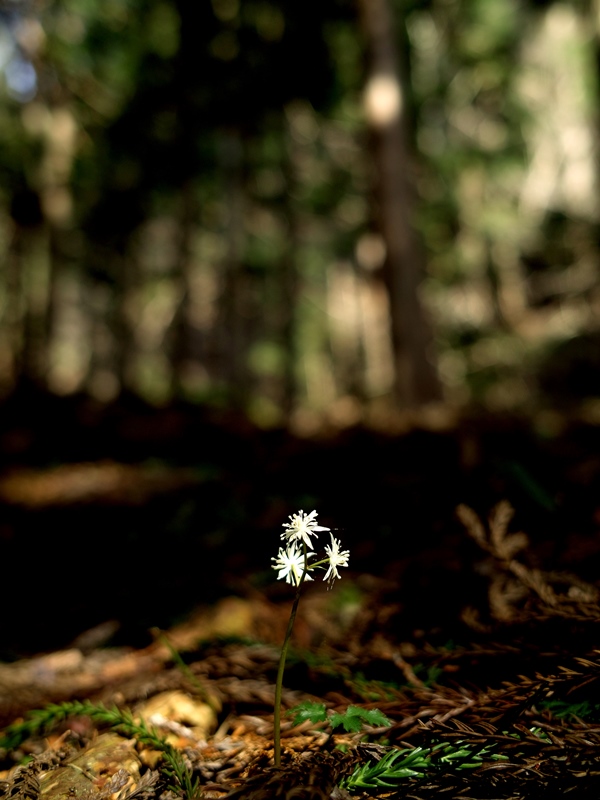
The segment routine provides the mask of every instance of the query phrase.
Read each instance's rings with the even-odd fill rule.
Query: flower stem
[[[275,691],[274,712],[274,763],[276,767],[281,767],[281,702],[283,678],[288,648],[300,598],[302,584],[307,573],[308,569],[308,562],[306,546],[304,546],[304,569],[298,585],[286,631],[284,640],[281,651],[277,674]]]

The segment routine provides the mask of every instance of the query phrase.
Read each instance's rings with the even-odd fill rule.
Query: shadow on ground
[[[355,427],[301,438],[283,430],[259,431],[239,415],[181,404],[157,410],[127,396],[106,407],[81,397],[62,399],[30,391],[8,397],[0,411],[0,547],[5,605],[0,624],[0,657],[5,659],[67,645],[79,633],[108,620],[118,620],[121,641],[143,646],[151,626],[167,627],[194,607],[226,595],[259,592],[274,598],[286,595],[286,586],[274,582],[269,560],[277,551],[282,523],[297,509],[318,510],[320,523],[331,527],[351,551],[349,579],[370,574],[382,579],[398,611],[394,623],[407,631],[444,629],[460,620],[461,610],[487,592],[485,560],[456,519],[455,506],[464,502],[485,516],[498,501],[507,498],[517,511],[513,526],[527,531],[532,545],[530,557],[541,566],[571,570],[594,581],[599,565],[600,427],[554,414],[531,416],[447,415],[443,424],[420,421],[389,425],[394,432]]]

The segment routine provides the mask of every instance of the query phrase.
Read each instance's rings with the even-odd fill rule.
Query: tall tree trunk
[[[6,297],[3,316],[0,320],[7,349],[6,361],[8,384],[34,384],[41,387],[45,383],[46,360],[45,318],[48,290],[47,237],[41,218],[31,225],[27,220],[16,218],[13,214],[11,233],[4,264],[3,287]]]
[[[365,109],[371,136],[373,157],[377,174],[380,228],[387,250],[385,277],[390,300],[391,333],[395,362],[395,392],[398,403],[406,408],[441,399],[441,387],[433,359],[432,334],[418,292],[424,269],[424,254],[412,225],[414,208],[406,115],[406,96],[400,71],[394,35],[394,24],[388,0],[358,0],[364,34],[370,55],[365,97]]]
[[[193,357],[203,358],[204,353],[196,351],[190,317],[191,289],[193,274],[193,238],[199,218],[199,210],[195,195],[195,186],[190,178],[180,188],[177,221],[177,253],[175,267],[180,296],[171,327],[171,335],[169,343],[169,353],[172,372],[171,379],[172,383],[171,388],[172,394],[179,396],[184,394],[189,363]]]
[[[225,382],[233,404],[243,408],[251,394],[250,381],[247,366],[247,354],[249,342],[247,327],[247,309],[248,299],[243,261],[245,242],[244,219],[245,194],[244,181],[244,149],[241,131],[234,129],[222,131],[219,150],[225,195],[227,199],[227,217],[225,221],[225,235],[227,239],[227,250],[224,258],[220,304],[220,322],[217,333],[220,338],[223,360],[220,365],[221,377]]]
[[[287,229],[287,246],[282,259],[280,273],[280,284],[281,300],[279,312],[279,331],[284,353],[284,362],[281,392],[281,404],[285,416],[288,421],[295,408],[297,397],[296,369],[298,356],[297,330],[296,325],[299,282],[298,255],[300,240],[297,204],[294,200],[297,188],[297,146],[290,128],[289,116],[284,114],[282,136],[284,140],[284,150],[282,167],[286,188],[283,199],[283,212]]]
[[[24,266],[23,241],[24,235],[17,221],[13,220],[10,238],[4,257],[4,267],[2,277],[2,288],[5,298],[3,312],[0,320],[3,342],[7,354],[3,357],[3,368],[2,383],[11,388],[22,378],[23,318],[23,276]]]
[[[128,309],[130,304],[130,298],[137,280],[137,266],[135,262],[126,252],[126,244],[123,242],[123,249],[119,248],[113,255],[114,274],[114,283],[111,298],[111,307],[109,313],[109,327],[112,337],[112,356],[111,360],[117,382],[122,393],[129,391],[135,393],[136,389],[133,381],[132,366],[134,360],[135,346],[134,334]]]

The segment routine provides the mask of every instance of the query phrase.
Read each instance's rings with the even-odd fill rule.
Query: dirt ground
[[[445,412],[380,421],[378,425],[320,429],[309,436],[254,429],[239,416],[183,406],[156,411],[130,399],[103,409],[83,399],[60,400],[35,395],[7,400],[0,418],[0,537],[5,605],[0,626],[0,757],[6,796],[158,797],[195,791],[202,797],[429,797],[444,790],[448,798],[598,796],[600,727],[598,620],[600,428],[589,416],[545,411],[520,417]],[[304,590],[284,678],[283,711],[305,701],[324,702],[328,717],[351,706],[381,710],[391,724],[350,731],[283,715],[283,764],[273,767],[273,701],[278,659],[294,590],[276,579],[270,561],[277,552],[282,523],[300,508],[319,511],[319,522],[333,530],[351,554],[349,567],[331,592],[318,581]],[[140,733],[140,719],[182,756],[187,784],[165,768],[164,749]],[[380,772],[392,753],[396,766]],[[358,785],[356,770],[372,777]]]

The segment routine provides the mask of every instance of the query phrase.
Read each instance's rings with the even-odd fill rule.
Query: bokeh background
[[[315,412],[350,421],[387,406],[417,405],[436,399],[508,409],[576,396],[598,412],[598,10],[596,2],[515,2],[511,0],[403,0],[296,2],[213,0],[197,3],[158,0],[3,0],[0,9],[0,320],[0,383],[5,393],[26,381],[63,396],[82,391],[106,403],[125,391],[157,404],[176,397],[236,405],[260,425],[309,424]]]
[[[453,593],[464,565],[454,506],[466,500],[484,513],[503,496],[513,502],[546,557],[594,567],[599,535],[600,316],[598,155],[600,10],[597,0],[197,0],[0,0],[0,549],[7,593],[18,609],[5,617],[4,653],[65,641],[87,625],[129,612],[137,631],[166,622],[173,603],[180,611],[199,598],[266,586],[281,524],[297,508],[319,508],[323,523],[343,529],[356,552],[355,568],[383,572],[424,595]],[[60,624],[38,615],[25,627],[18,611],[25,599],[41,613],[50,597],[58,598]]]

